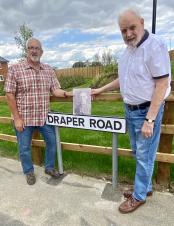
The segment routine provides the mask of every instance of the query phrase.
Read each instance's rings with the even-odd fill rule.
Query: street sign
[[[61,127],[77,128],[82,129],[90,130],[103,131],[115,133],[126,133],[126,123],[125,119],[116,117],[110,117],[90,116],[84,116],[67,114],[54,112],[49,112],[48,115],[46,123],[49,125],[53,125]]]
[[[117,133],[126,133],[126,121],[124,118],[112,117],[89,116],[85,115],[77,115],[67,114],[56,112],[49,112],[48,115],[47,119],[46,124],[55,126],[56,137],[57,149],[58,162],[59,172],[61,174],[63,174],[63,169],[62,154],[60,137],[59,132],[59,127],[79,128],[80,129],[92,130],[110,132],[112,133],[113,140],[112,145],[112,185],[113,189],[115,189],[117,185],[118,171],[118,158],[117,137]]]

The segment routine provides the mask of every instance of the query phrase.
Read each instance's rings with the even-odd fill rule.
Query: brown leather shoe
[[[36,178],[33,172],[30,172],[26,174],[26,179],[28,184],[30,185],[34,185],[36,181]]]
[[[119,206],[119,211],[124,214],[129,213],[134,211],[139,207],[145,203],[147,201],[141,201],[137,200],[131,195],[130,197]]]
[[[50,170],[45,170],[45,173],[56,179],[58,179],[60,176],[59,172],[57,170],[53,169],[48,169]]]
[[[123,196],[126,198],[128,198],[132,195],[133,191],[134,190],[127,190],[123,192]],[[153,191],[149,191],[148,193],[147,191],[147,196],[152,196],[153,195]]]

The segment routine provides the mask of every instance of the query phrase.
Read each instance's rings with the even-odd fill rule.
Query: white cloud
[[[118,13],[125,7],[130,7],[137,8],[145,19],[145,25],[148,30],[151,31],[152,18],[152,0],[136,0],[132,2],[128,0],[121,0],[117,1],[113,0],[51,0],[20,0],[16,1],[12,0],[0,0],[0,12],[1,16],[0,25],[0,33],[1,37],[0,46],[0,55],[8,59],[8,58],[13,62],[19,55],[19,49],[15,47],[14,34],[19,27],[19,26],[25,23],[32,29],[34,33],[43,43],[45,51],[43,58],[43,61],[49,63],[54,66],[58,65],[60,67],[71,66],[74,61],[91,59],[94,54],[102,51],[107,48],[110,49],[117,54],[124,45],[122,40],[114,38],[118,35],[121,38],[117,22]],[[156,29],[157,33],[163,36],[169,44],[169,46],[174,46],[174,0],[157,0],[157,24]],[[85,36],[85,35],[94,36],[94,37],[88,40],[84,39],[78,40],[80,39],[80,35]],[[77,38],[77,34],[73,34],[74,29],[79,31]],[[66,36],[66,40],[63,39],[62,32]]]
[[[44,50],[43,61],[49,63],[54,62],[53,66],[62,67],[72,67],[73,63],[77,61],[81,61],[92,60],[95,54],[99,54],[101,56],[104,51],[111,51],[111,53],[117,57],[119,53],[121,49],[122,51],[124,44],[122,40],[117,42],[113,41],[107,41],[107,46],[106,44],[106,40],[102,40],[104,41],[89,42],[72,44],[63,43],[60,45],[56,47],[58,48],[54,51],[50,51],[49,49]]]
[[[13,58],[17,58],[19,56],[20,52],[20,51],[17,47],[16,45],[7,43],[6,44],[2,43],[4,44],[0,44],[0,56],[4,56],[4,54],[7,58],[8,59]]]

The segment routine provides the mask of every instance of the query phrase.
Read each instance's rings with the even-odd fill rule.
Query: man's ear
[[[140,21],[143,26],[144,26],[144,19],[142,18],[141,17]]]

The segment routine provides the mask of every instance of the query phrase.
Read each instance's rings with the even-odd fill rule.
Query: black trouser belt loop
[[[141,109],[145,109],[145,108],[150,106],[151,102],[150,101],[146,101],[148,102],[145,102],[141,104],[137,105],[133,105],[127,104],[128,108],[133,111],[136,110]]]

